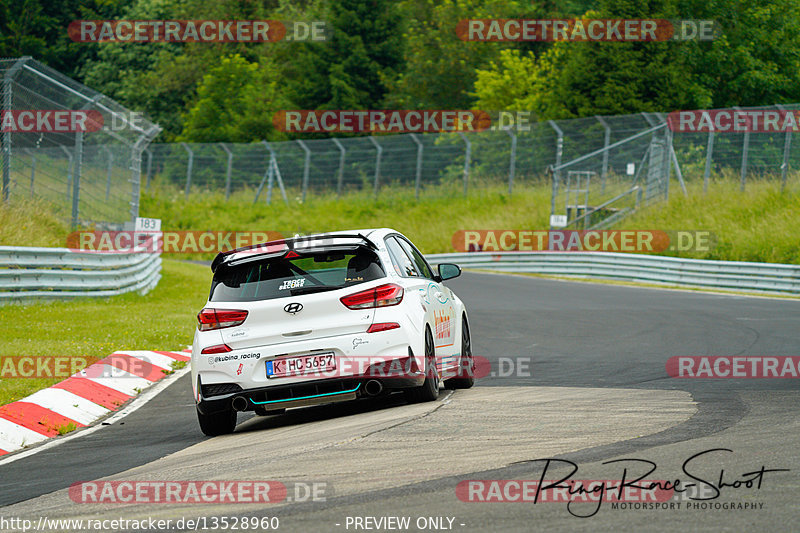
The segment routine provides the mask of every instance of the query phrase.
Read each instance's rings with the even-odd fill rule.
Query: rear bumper
[[[358,377],[334,378],[274,385],[237,391],[213,396],[205,396],[203,392],[206,388],[200,380],[197,407],[201,413],[208,414],[233,409],[234,399],[243,398],[247,403],[245,408],[239,411],[251,411],[258,407],[269,409],[277,409],[318,405],[354,400],[367,395],[364,388],[368,381],[376,380],[381,383],[383,389],[388,391],[408,388],[419,387],[424,383],[425,377],[422,372],[412,375],[382,375],[372,372]],[[220,384],[214,384],[215,388]]]

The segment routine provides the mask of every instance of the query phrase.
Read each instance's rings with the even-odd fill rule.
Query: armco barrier
[[[433,263],[453,262],[467,269],[485,269],[506,272],[532,273],[576,277],[623,280],[662,284],[669,284],[746,291],[800,294],[800,265],[687,259],[652,255],[598,252],[475,252],[470,253],[435,254],[426,256]]]
[[[0,246],[0,305],[11,302],[21,302],[42,299],[66,299],[78,297],[106,297],[134,291],[144,294],[156,286],[161,276],[161,258],[159,254],[137,253],[107,253],[77,252],[64,248],[11,247]]]

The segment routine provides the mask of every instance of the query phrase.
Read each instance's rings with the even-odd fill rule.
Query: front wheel
[[[235,428],[237,420],[237,413],[233,409],[209,414],[202,414],[198,408],[197,412],[199,424],[202,432],[208,436],[217,436],[232,433]]]
[[[409,403],[417,403],[437,400],[439,392],[439,375],[436,367],[435,350],[432,335],[430,329],[426,327],[425,344],[425,380],[421,386],[406,390],[405,394]]]
[[[472,354],[470,334],[468,324],[465,317],[462,327],[462,348],[457,377],[452,378],[444,381],[445,388],[450,389],[464,389],[471,388],[474,384],[475,363]]]

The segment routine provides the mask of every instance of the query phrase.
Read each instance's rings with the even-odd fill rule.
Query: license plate
[[[266,373],[268,378],[295,376],[316,373],[328,372],[336,369],[336,361],[333,353],[317,354],[293,357],[289,357],[277,359],[266,362]]]

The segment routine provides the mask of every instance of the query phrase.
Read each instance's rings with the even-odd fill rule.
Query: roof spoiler
[[[227,258],[233,254],[261,248],[266,248],[262,251],[253,253],[251,257],[259,257],[269,255],[275,253],[275,250],[267,251],[267,247],[280,244],[285,244],[289,250],[295,250],[296,246],[305,242],[318,241],[327,241],[335,239],[357,239],[363,242],[369,248],[373,250],[377,250],[377,246],[364,235],[358,233],[356,234],[321,234],[306,236],[301,236],[285,239],[281,239],[247,246],[219,253],[212,262],[211,267],[212,272],[215,272],[218,267],[225,262]]]

